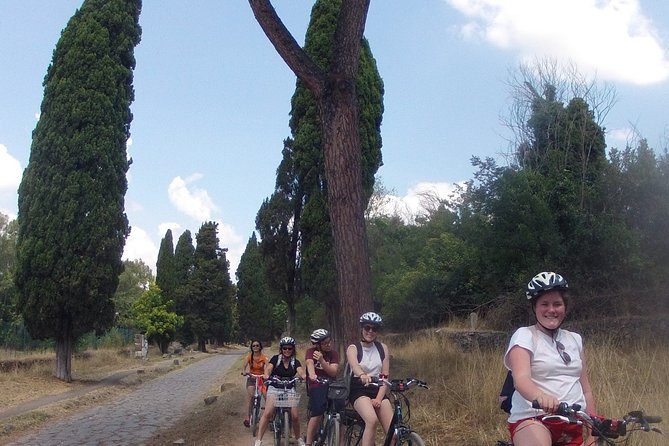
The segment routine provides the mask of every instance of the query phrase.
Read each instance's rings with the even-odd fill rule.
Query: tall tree
[[[149,266],[145,264],[142,260],[125,260],[123,272],[120,274],[118,286],[114,295],[113,300],[116,311],[115,325],[125,327],[133,327],[133,318],[131,312],[132,305],[148,288],[150,283],[154,281],[152,272]]]
[[[138,299],[134,301],[131,307],[131,312],[138,327],[145,335],[149,341],[156,342],[162,354],[166,353],[170,342],[174,337],[177,330],[183,323],[183,317],[178,315],[174,311],[174,302],[168,299],[163,296],[159,287],[153,281]]]
[[[237,280],[237,300],[239,335],[241,340],[255,339],[268,340],[281,333],[284,318],[277,320],[273,317],[278,299],[274,298],[268,285],[264,262],[255,233],[253,233],[247,244],[244,252],[241,257],[236,274]]]
[[[176,286],[175,280],[176,280],[175,274],[173,237],[171,229],[168,229],[164,237],[161,241],[156,266],[156,284],[161,290],[164,296],[169,299],[174,299],[174,290]]]
[[[219,247],[219,240],[217,236],[217,222],[204,222],[201,227],[196,237],[196,247],[194,255],[193,272],[190,279],[190,288],[191,294],[188,301],[186,318],[189,322],[190,327],[197,339],[199,351],[206,351],[206,341],[211,339],[220,342],[227,342],[232,338],[234,288],[230,279],[228,262],[225,255],[225,250]]]
[[[14,270],[16,262],[16,245],[18,226],[17,220],[9,220],[9,217],[0,212],[0,322],[9,321],[17,316],[15,303],[16,293],[16,288],[14,284]]]
[[[129,166],[126,149],[132,115],[129,107],[134,98],[132,83],[135,64],[134,47],[139,43],[141,31],[138,23],[141,7],[140,0],[85,0],[82,6],[69,21],[60,38],[44,81],[44,93],[40,119],[33,134],[30,159],[19,188],[19,227],[16,283],[20,291],[20,307],[31,335],[38,338],[55,338],[57,355],[56,377],[71,382],[71,362],[74,340],[86,332],[107,329],[113,323],[114,309],[112,299],[122,267],[121,257],[129,228],[124,209],[124,196],[127,189],[126,173]]]
[[[191,294],[190,280],[193,272],[194,258],[194,254],[195,250],[190,230],[185,230],[180,236],[175,247],[174,262],[174,284],[175,282],[174,296],[176,311],[179,315],[184,316],[184,323],[178,334],[178,338],[189,344],[193,342],[195,338],[189,324],[189,320],[185,317],[189,310],[189,301]]]
[[[367,240],[365,229],[364,212],[369,195],[363,187],[363,158],[361,152],[357,83],[364,27],[370,0],[346,0],[341,3],[331,44],[331,58],[328,66],[322,67],[316,60],[300,47],[281,21],[269,0],[248,0],[258,22],[282,58],[313,95],[317,105],[319,126],[327,185],[328,211],[332,227],[340,311],[342,317],[345,341],[355,340],[358,330],[357,319],[361,313],[373,307]]]

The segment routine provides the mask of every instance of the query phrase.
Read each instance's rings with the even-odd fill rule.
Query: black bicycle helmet
[[[555,289],[568,289],[568,284],[565,278],[559,274],[554,272],[541,272],[532,278],[527,285],[526,292],[526,296],[528,300],[532,299],[547,291]]]
[[[289,336],[287,336],[280,339],[280,347],[287,346],[291,346],[295,347],[296,344],[295,339]]]
[[[366,312],[360,317],[359,321],[361,325],[366,324],[374,325],[377,326],[381,326],[383,323],[381,316],[376,313],[372,312]]]
[[[311,342],[314,344],[321,342],[330,337],[330,335],[328,331],[324,329],[317,329],[312,332],[312,333],[310,337]]]

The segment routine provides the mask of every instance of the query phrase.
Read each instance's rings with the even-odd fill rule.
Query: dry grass
[[[421,435],[428,445],[459,444],[474,446],[493,446],[498,439],[507,439],[506,416],[498,407],[497,398],[505,373],[501,359],[503,350],[463,352],[459,350],[444,336],[423,333],[405,344],[393,348],[391,371],[395,377],[414,377],[425,380],[430,384],[430,391],[418,389],[411,392],[411,425]],[[623,347],[604,339],[587,346],[590,373],[599,413],[619,418],[631,410],[642,409],[647,413],[669,419],[669,350],[666,345],[646,343]],[[655,434],[636,433],[628,445],[658,446],[667,444],[666,437]]]

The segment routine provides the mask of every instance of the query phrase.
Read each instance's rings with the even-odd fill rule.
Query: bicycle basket
[[[347,400],[349,392],[348,388],[344,382],[333,382],[329,384],[327,398],[333,400]]]
[[[300,398],[300,394],[293,392],[281,392],[276,395],[275,407],[294,407],[298,406]]]

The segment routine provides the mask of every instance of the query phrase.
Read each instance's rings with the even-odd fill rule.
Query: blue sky
[[[413,210],[421,190],[447,194],[453,184],[472,178],[471,155],[494,157],[503,165],[509,133],[499,117],[508,114],[511,94],[506,84],[510,72],[523,61],[547,57],[576,64],[580,71],[616,88],[617,102],[605,120],[608,147],[623,147],[634,127],[655,149],[666,148],[669,137],[669,2],[663,0],[372,0],[365,30],[385,85],[385,110],[382,127],[384,165],[378,173],[384,185]],[[170,227],[176,239],[186,228],[195,234],[204,220],[218,221],[221,246],[228,247],[233,278],[241,254],[255,226],[255,215],[263,199],[272,194],[283,141],[289,135],[288,118],[296,79],[263,34],[245,0],[144,0],[141,18],[142,40],[136,49],[135,98],[128,151],[133,160],[125,206],[132,228],[124,256],[131,259],[141,258],[154,269],[161,238]],[[17,188],[29,158],[31,140],[43,94],[42,81],[61,31],[82,0],[0,0],[0,167],[0,212],[16,217]],[[312,2],[305,0],[273,0],[274,6],[298,42],[303,42]]]

